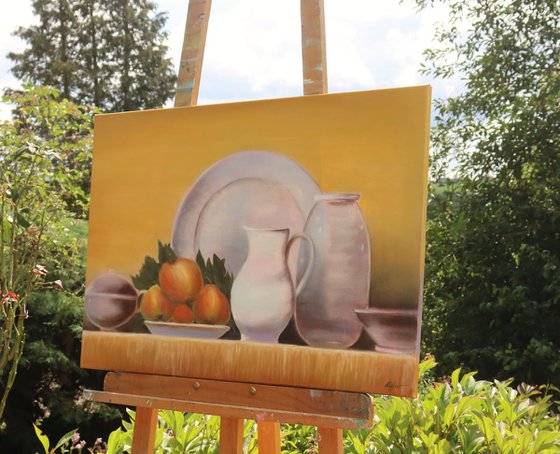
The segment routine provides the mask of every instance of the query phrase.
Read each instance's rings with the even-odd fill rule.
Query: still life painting
[[[106,115],[96,117],[84,327],[88,331],[135,333],[154,336],[295,345],[327,349],[370,350],[381,354],[418,355],[423,271],[430,87],[407,88]]]

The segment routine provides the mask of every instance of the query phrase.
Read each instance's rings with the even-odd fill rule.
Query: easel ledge
[[[355,392],[365,392],[373,394],[388,394],[406,397],[415,397],[417,390],[418,359],[412,355],[400,355],[382,354],[369,351],[323,349],[283,344],[272,344],[223,340],[212,340],[177,338],[150,334],[83,331],[81,362],[82,368],[182,377],[196,377],[201,379],[224,380],[235,382]]]

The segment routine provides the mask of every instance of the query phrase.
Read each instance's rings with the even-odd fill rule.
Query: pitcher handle
[[[302,232],[293,235],[287,243],[286,254],[288,256],[291,247],[296,239],[304,239],[308,241],[310,248],[310,254],[306,269],[300,281],[297,285],[295,291],[295,296],[297,297],[301,290],[306,286],[311,274],[312,268],[314,264],[315,256],[315,250],[313,242],[311,238],[306,233]]]

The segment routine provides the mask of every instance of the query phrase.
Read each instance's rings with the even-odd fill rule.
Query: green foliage
[[[146,256],[138,274],[130,277],[135,287],[139,290],[147,290],[152,286],[159,283],[159,271],[162,265],[168,261],[172,262],[176,260],[176,256],[169,243],[165,243],[165,244],[158,240],[158,258],[157,262],[152,256]]]
[[[218,453],[219,439],[219,418],[205,415],[187,414],[162,409],[159,414],[155,440],[155,454],[174,452],[180,453],[193,452],[204,454]],[[111,433],[108,442],[108,451],[117,454],[131,451],[135,412],[127,409],[130,421],[123,420],[122,427]]]
[[[109,432],[121,417],[117,408],[83,400],[80,393],[83,388],[99,388],[102,384],[102,373],[84,370],[79,367],[80,346],[83,318],[83,283],[85,268],[85,252],[87,240],[87,222],[67,219],[54,225],[49,235],[48,252],[42,262],[49,273],[50,278],[64,283],[64,290],[44,289],[31,293],[27,305],[29,316],[26,322],[26,340],[19,367],[19,373],[12,390],[5,413],[6,431],[0,435],[0,447],[8,452],[29,452],[36,449],[31,431],[31,422],[41,421],[41,427],[53,437],[61,437],[68,429],[80,425],[83,437],[91,442],[103,431]],[[11,437],[14,432],[27,436]]]
[[[61,453],[66,453],[71,451],[66,449],[66,445],[70,443],[72,438],[77,431],[77,428],[71,431],[62,436],[52,449],[50,447],[50,441],[47,436],[43,434],[41,430],[33,423],[33,427],[38,438],[41,444],[44,449],[45,454],[54,454],[59,448]]]
[[[40,263],[45,252],[49,233],[55,223],[65,215],[65,205],[59,194],[51,192],[58,171],[53,164],[61,159],[61,155],[51,147],[51,143],[45,139],[45,135],[33,115],[26,116],[29,110],[16,107],[12,121],[0,123],[0,331],[0,421],[3,415],[9,393],[13,385],[22,353],[25,336],[25,321],[28,316],[27,306],[29,294],[43,286],[52,286],[44,280],[49,271]],[[41,97],[42,93],[31,90],[16,99],[26,105]],[[13,95],[9,100],[20,106]]]
[[[427,51],[424,72],[437,77],[457,77],[463,80],[465,89],[460,95],[444,100],[436,100],[436,123],[432,131],[432,177],[427,238],[424,333],[425,349],[434,353],[441,361],[443,369],[449,370],[459,365],[478,370],[483,378],[505,378],[513,376],[522,382],[560,384],[560,186],[560,25],[560,5],[558,1],[438,0],[418,3],[446,3],[450,10],[448,21],[436,31],[437,47]]]
[[[318,449],[317,428],[312,426],[284,424],[281,427],[281,452],[285,454],[317,454]]]
[[[42,85],[52,86],[60,90],[65,98],[81,104],[91,104],[108,111],[135,110],[145,108],[160,107],[173,96],[175,77],[171,61],[166,55],[168,48],[163,43],[167,36],[164,28],[167,18],[165,14],[158,12],[156,3],[146,0],[33,0],[33,8],[40,24],[17,28],[15,35],[27,42],[27,48],[21,53],[11,53],[7,56],[14,61],[12,72],[20,79]]]
[[[167,410],[159,410],[155,441],[155,454],[172,453],[187,453],[218,454],[219,448],[220,418],[216,416],[189,414]],[[312,427],[286,424],[281,426],[281,444],[282,452],[288,454],[316,454],[317,444],[316,428]],[[109,453],[119,454],[131,451],[134,426],[135,411],[127,409],[130,421],[123,420],[120,428],[111,433],[108,440],[107,447]],[[246,420],[243,430],[243,452],[247,454],[258,454],[258,446],[257,423],[252,420]]]
[[[510,386],[511,382],[492,382],[475,380],[474,373],[461,374],[461,370],[457,368],[447,380],[424,389],[417,399],[376,397],[375,402],[375,423],[373,433],[363,436],[362,445],[370,445],[370,450],[356,452],[403,453],[444,453],[453,452],[476,453],[523,453],[527,452],[554,453],[560,449],[560,417],[552,411],[551,396],[543,389],[521,386],[515,389]],[[429,360],[425,367],[435,367],[435,362]]]
[[[107,451],[107,445],[98,438],[92,447],[86,447],[86,442],[80,439],[80,434],[75,429],[63,435],[58,441],[52,449],[51,447],[51,443],[47,435],[42,432],[40,428],[33,424],[33,427],[37,438],[40,442],[45,454],[53,454],[57,453],[64,454],[68,454],[73,452],[82,453],[85,447],[87,453],[98,454],[108,452],[110,453],[115,451]]]
[[[63,199],[66,210],[78,217],[83,218],[87,216],[91,173],[91,154],[93,138],[92,134],[94,109],[75,105],[65,99],[60,99],[60,93],[54,89],[26,85],[23,90],[7,90],[2,101],[12,106],[12,120],[2,124],[2,135],[8,151],[19,149],[25,145],[44,154],[43,171],[34,178],[42,177],[43,181],[42,185],[37,185],[37,190],[41,196],[50,199]]]
[[[110,427],[111,422],[121,418],[117,409],[80,400],[81,386],[101,387],[101,374],[79,369],[79,355],[83,316],[83,289],[87,235],[87,221],[78,218],[86,217],[88,202],[86,188],[89,184],[89,164],[91,160],[91,139],[92,111],[59,99],[57,90],[27,86],[23,91],[9,93],[6,100],[14,106],[12,120],[1,124],[2,170],[10,179],[10,183],[3,186],[0,200],[3,204],[4,227],[13,227],[8,218],[16,220],[16,240],[18,255],[11,255],[18,263],[16,268],[20,277],[14,280],[14,292],[18,294],[21,310],[20,322],[25,324],[19,333],[25,332],[25,344],[21,344],[18,379],[13,382],[2,419],[5,429],[0,431],[0,452],[31,452],[38,449],[32,430],[32,423],[40,420],[42,428],[58,438],[78,423],[89,437],[94,436],[88,426],[95,424],[97,430]],[[4,236],[4,265],[12,251],[11,240]],[[15,208],[14,197],[21,217],[7,216],[8,211]],[[22,191],[21,180],[29,174],[29,187]],[[22,291],[24,282],[32,284]],[[22,435],[13,438],[13,432]]]
[[[196,257],[196,261],[203,275],[205,284],[211,284],[216,285],[225,296],[230,300],[231,288],[233,284],[233,275],[226,270],[225,263],[225,259],[220,259],[215,253],[212,258],[213,259],[207,258],[205,262],[200,250],[199,250]]]

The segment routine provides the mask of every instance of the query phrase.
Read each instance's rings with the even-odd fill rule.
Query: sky
[[[300,0],[213,0],[211,9],[198,104],[206,104],[303,95],[302,78],[300,12]],[[342,92],[429,84],[433,86],[433,96],[439,98],[455,94],[460,88],[457,80],[435,80],[419,74],[423,50],[431,46],[435,23],[446,20],[446,10],[442,7],[418,12],[412,0],[324,0],[327,49],[327,67],[329,92]],[[20,86],[18,82],[9,71],[12,64],[6,57],[7,52],[23,50],[25,44],[11,33],[19,26],[27,26],[37,21],[31,10],[31,0],[0,0],[0,89]],[[169,12],[167,25],[169,53],[177,69],[180,56],[187,10],[188,0],[158,0],[159,10]],[[0,112],[0,119],[6,119],[9,111],[4,107]]]

